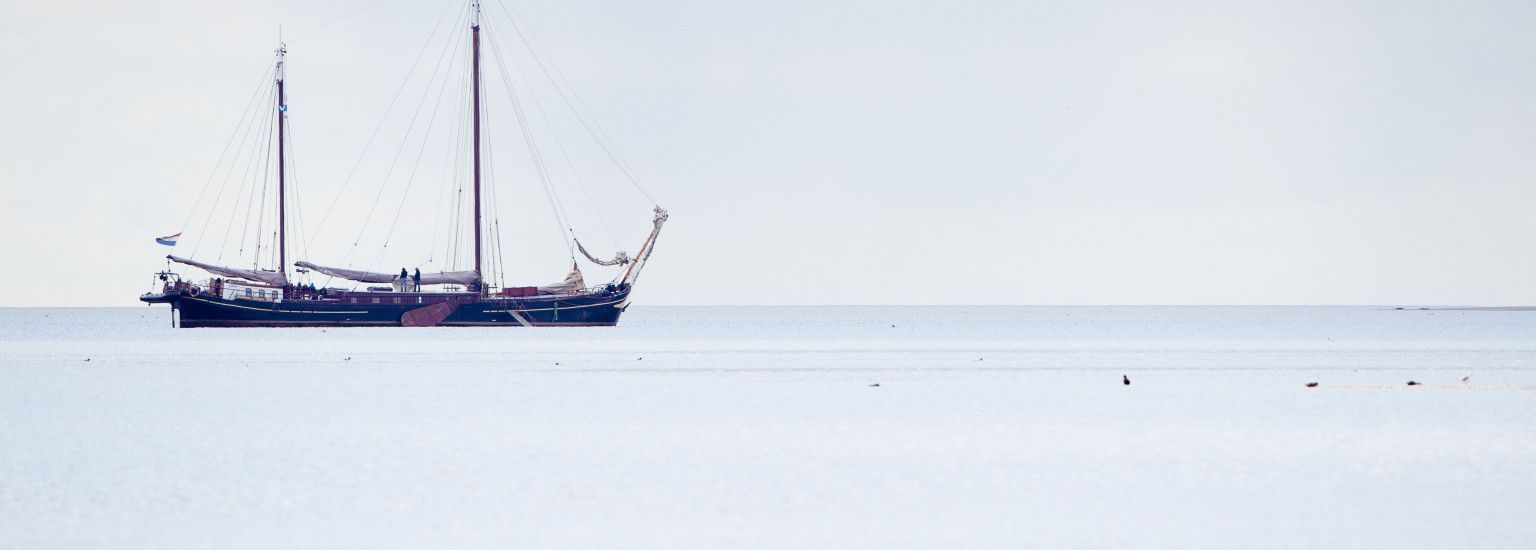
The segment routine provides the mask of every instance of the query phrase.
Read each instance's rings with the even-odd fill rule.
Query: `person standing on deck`
[[[421,271],[417,267],[412,275],[413,285],[413,290],[419,293],[420,289]]]

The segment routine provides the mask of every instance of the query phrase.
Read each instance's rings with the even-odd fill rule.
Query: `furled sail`
[[[326,275],[358,282],[369,283],[393,283],[399,279],[399,275],[391,273],[382,273],[331,267],[317,265],[306,261],[299,261],[295,266],[312,270]],[[444,284],[473,285],[480,279],[476,271],[452,271],[454,272],[422,273],[420,284],[425,285]]]
[[[592,262],[599,265],[608,266],[625,265],[631,261],[627,253],[621,250],[616,253],[613,259],[609,260],[603,260],[595,257],[586,250],[579,240],[573,239],[579,251],[588,259]]]
[[[259,282],[278,287],[287,286],[288,282],[284,273],[280,271],[274,271],[234,268],[210,264],[170,255],[166,258],[174,262],[200,268],[212,273],[226,277],[240,278]]]
[[[566,294],[578,292],[585,289],[586,287],[582,274],[577,265],[573,263],[572,270],[562,282],[538,287],[539,294],[549,295],[550,294]]]

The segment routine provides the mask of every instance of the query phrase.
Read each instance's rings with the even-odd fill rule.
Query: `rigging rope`
[[[244,150],[245,141],[255,136],[264,136],[268,138],[248,142],[252,145],[248,156],[244,157],[245,163],[240,186],[235,195],[216,261],[222,262],[222,258],[228,247],[228,239],[241,203],[249,204],[250,201],[245,200],[247,187],[252,185],[257,164],[258,151],[270,138],[270,117],[263,117],[259,119],[253,119],[253,123],[248,129],[237,156]],[[237,243],[241,248],[237,254],[243,255],[244,234],[249,226],[242,226],[242,237]],[[222,198],[222,189],[210,212],[209,222]],[[226,173],[226,180],[233,173],[235,164],[232,162],[230,172]],[[270,103],[274,96],[270,93],[264,97]],[[259,127],[259,132],[251,133]]]
[[[489,194],[487,202],[490,223],[488,232],[490,263],[489,276],[484,279],[495,279],[500,287],[504,287],[504,266],[500,262],[500,251],[501,243],[499,229],[499,201],[496,184],[495,152],[490,125],[485,125],[484,141],[486,153],[485,158],[485,167],[486,171],[483,183]],[[487,120],[490,116],[488,101],[484,106],[484,114]]]
[[[408,176],[404,193],[393,217],[379,253],[372,264],[375,268],[383,257],[384,251],[388,248],[402,212],[409,199],[409,194],[414,185],[415,178],[431,137],[437,118],[437,114],[442,104],[442,100],[448,88],[448,83],[444,82],[439,88],[439,92],[435,101],[433,110],[428,120],[428,125],[424,131],[420,148]],[[457,51],[449,60],[450,70],[457,59]]]
[[[210,206],[208,213],[195,241],[190,257],[195,258],[203,241],[202,236],[206,235],[207,229],[222,200],[224,193],[228,186],[229,180],[238,163],[235,159],[240,156],[257,125],[264,121],[265,117],[251,116],[243,122],[244,130],[240,143],[235,152],[235,158],[232,158],[222,180],[214,201]],[[270,98],[271,87],[267,87],[269,95],[259,97]]]
[[[289,201],[293,205],[295,212],[295,235],[298,239],[304,256],[308,257],[308,240],[305,239],[302,202],[299,198],[299,193],[296,157],[296,147],[293,146],[294,139],[294,131],[290,120],[287,131],[287,162],[289,166],[290,181],[288,187],[293,199]]]
[[[248,100],[235,127],[226,142],[213,169],[206,180],[186,218],[179,228],[179,232],[184,232],[200,206],[206,192],[221,169],[230,147],[234,142],[235,137],[240,134],[240,129],[245,125],[251,109],[255,104],[257,98],[266,87],[267,78],[275,68],[275,64],[268,64],[256,89]]]
[[[312,240],[319,235],[346,189],[356,174],[362,162],[387,120],[389,115],[409,83],[416,68],[436,36],[438,30],[450,12],[451,3],[444,8],[427,39],[423,44],[386,108],[378,123],[371,134],[329,206],[326,209],[310,238]]]
[[[496,39],[490,39],[489,43],[509,97],[534,166],[545,194],[554,212],[557,232],[568,249],[568,254],[574,262],[575,256],[574,247],[566,237],[571,227],[562,205],[555,191],[533,133],[518,96],[512,85],[512,80],[508,74]]]
[[[656,205],[656,201],[624,159],[580,97],[576,90],[565,77],[553,58],[526,26],[517,24],[521,17],[501,0],[497,0],[497,5],[501,7],[509,19],[514,30],[530,53],[541,70],[553,85],[559,95],[583,127],[615,165],[647,200]],[[553,70],[553,76],[543,61],[547,59]],[[567,88],[570,92],[569,98],[565,92]],[[558,83],[554,75],[560,76]],[[581,109],[577,110],[576,105],[580,105]]]
[[[387,188],[387,183],[394,170],[415,126],[426,100],[430,95],[431,84],[435,81],[436,75],[442,66],[442,62],[453,45],[458,43],[458,37],[445,45],[432,72],[428,77],[428,86],[423,89],[423,94],[413,113],[411,121],[404,134],[385,175],[381,180],[381,184],[368,212],[359,228],[359,232],[352,246],[344,258],[345,265],[351,266],[350,260],[357,248]]]
[[[289,43],[299,40],[348,18],[376,5],[384,0],[374,0],[374,1],[360,7],[344,15],[305,32],[300,34],[295,37],[288,40]]]
[[[455,155],[461,162],[454,162],[454,175],[453,185],[454,193],[452,197],[453,205],[450,216],[451,238],[447,240],[451,243],[447,252],[449,264],[456,269],[462,265],[460,255],[463,249],[463,241],[464,225],[462,221],[465,208],[464,187],[469,177],[466,172],[469,168],[468,163],[461,160],[466,158],[471,147],[471,139],[464,130],[468,128],[471,122],[469,88],[465,87],[464,96],[459,98],[461,107],[460,131]]]
[[[429,241],[427,264],[432,264],[435,258],[438,241],[438,232],[441,225],[444,211],[448,210],[453,204],[453,197],[447,193],[455,184],[459,163],[454,160],[460,158],[459,151],[462,147],[465,122],[464,114],[468,108],[467,103],[463,97],[456,97],[455,127],[451,135],[456,137],[445,151],[447,155],[443,163],[442,184],[439,188],[439,193],[434,205],[435,214],[432,235]],[[445,250],[445,260],[447,255]]]
[[[582,192],[608,237],[615,247],[619,247],[618,240],[601,211],[597,206],[595,199],[576,167],[574,162],[558,133],[554,131],[555,125],[540,101],[537,94],[532,91],[532,79],[526,77],[527,73],[522,68],[514,56],[505,56],[516,74],[524,79],[528,83],[529,89],[528,97],[533,103],[537,112],[550,130],[549,134]],[[571,234],[571,238],[575,239],[574,231],[567,216],[567,229]],[[502,55],[498,47],[497,54]]]
[[[270,171],[273,163],[271,142],[276,141],[275,130],[269,136],[267,141],[268,145],[263,158],[263,170],[261,190],[261,200],[258,207],[258,220],[255,248],[253,256],[253,269],[259,269],[260,258],[262,245],[262,234],[266,217],[266,196],[271,184]],[[273,125],[280,124],[280,117],[278,122]]]

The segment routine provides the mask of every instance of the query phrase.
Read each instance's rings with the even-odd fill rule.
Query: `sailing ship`
[[[494,254],[486,232],[499,230],[499,224],[487,224],[483,185],[482,144],[482,13],[479,1],[471,1],[463,12],[469,43],[468,98],[468,158],[459,160],[467,165],[473,216],[467,216],[473,237],[471,264],[455,270],[382,272],[352,267],[333,267],[302,260],[289,265],[290,226],[287,91],[285,87],[286,44],[280,42],[272,70],[270,116],[265,122],[275,135],[275,230],[272,234],[271,268],[260,268],[260,251],[249,266],[232,266],[175,255],[167,255],[167,268],[155,274],[154,288],[139,299],[148,304],[169,304],[174,326],[186,327],[447,326],[614,326],[628,306],[638,277],[651,256],[668,212],[655,204],[648,234],[633,255],[620,251],[611,259],[594,258],[570,230],[567,244],[574,265],[576,249],[591,262],[619,270],[613,280],[589,287],[576,264],[562,282],[540,286],[509,286],[487,277],[488,256]],[[172,263],[206,271],[211,276],[199,282],[171,270]],[[182,233],[156,239],[161,244],[175,247]],[[623,165],[625,173],[648,199],[649,194]],[[352,283],[352,287],[328,285],[337,280]],[[312,283],[320,276],[329,277],[323,286]]]

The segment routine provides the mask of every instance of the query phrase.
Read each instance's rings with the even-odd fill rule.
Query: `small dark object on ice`
[[[1420,383],[1416,381],[1411,380],[1407,382],[1408,387],[1409,386],[1415,386],[1420,385]]]
[[[892,328],[895,328],[896,326],[897,325],[893,324],[889,326]]]
[[[1394,309],[1399,310],[1403,310],[1406,308],[1401,307],[1397,307]]]
[[[1124,375],[1122,376],[1123,380],[1123,385],[1127,386],[1131,384],[1131,382],[1128,377],[1128,376]]]
[[[1470,376],[1465,376],[1460,379],[1461,382],[1465,383],[1469,382],[1470,378]]]
[[[1306,384],[1306,387],[1311,388],[1316,387],[1320,384],[1317,382],[1310,382]]]
[[[87,362],[91,361],[91,358],[85,358],[84,361]]]
[[[352,358],[349,356],[342,359],[345,361],[350,361]]]
[[[643,360],[643,357],[637,357],[637,360]]]
[[[880,383],[876,383],[874,384],[869,385],[869,387],[880,387]]]

